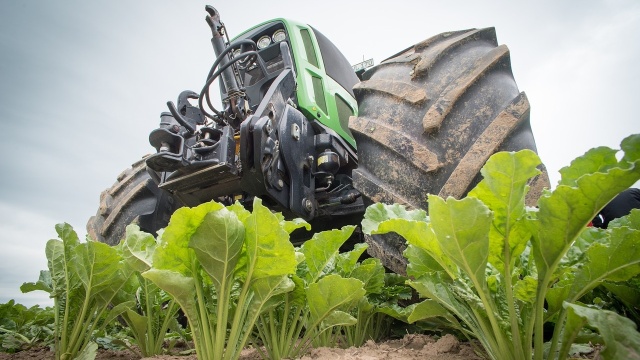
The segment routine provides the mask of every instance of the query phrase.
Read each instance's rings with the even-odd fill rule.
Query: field
[[[28,308],[12,302],[0,305],[0,330],[3,351],[29,350],[1,355],[0,359],[143,358],[165,353],[166,345],[188,342],[194,346],[189,356],[162,357],[166,359],[293,359],[523,359],[569,358],[640,359],[640,308],[640,209],[610,222],[606,230],[589,226],[592,219],[611,199],[640,179],[640,135],[631,135],[620,144],[624,154],[617,156],[617,150],[602,147],[593,149],[561,170],[562,178],[555,190],[542,193],[535,209],[524,205],[528,181],[539,173],[540,160],[532,150],[495,153],[482,168],[483,180],[462,200],[428,195],[429,213],[395,204],[372,204],[367,210],[359,230],[368,236],[401,235],[406,241],[406,275],[387,272],[378,259],[362,257],[368,245],[361,242],[348,251],[340,250],[356,229],[355,225],[318,233],[296,249],[289,240],[290,232],[311,226],[301,219],[288,220],[267,208],[257,197],[249,211],[237,203],[229,206],[214,202],[175,211],[168,226],[156,237],[140,230],[136,224],[127,226],[125,239],[115,247],[93,241],[82,242],[68,223],[55,226],[59,239],[50,240],[45,247],[50,270],[42,272],[37,282],[23,284],[22,291],[47,291],[54,300],[54,308]],[[104,351],[124,345],[138,353]],[[55,352],[36,350],[43,344],[53,345]],[[405,336],[399,340],[387,340],[397,333]],[[459,339],[473,339],[474,348]]]

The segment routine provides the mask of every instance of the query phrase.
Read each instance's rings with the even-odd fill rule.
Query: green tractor
[[[100,241],[115,245],[123,236],[126,225],[135,220],[144,231],[153,232],[167,225],[171,214],[180,206],[194,206],[212,200],[228,204],[238,201],[248,208],[256,196],[272,209],[290,217],[300,217],[311,223],[315,231],[360,223],[366,206],[374,202],[400,203],[415,208],[427,208],[426,193],[462,198],[480,179],[479,170],[490,155],[497,151],[536,150],[529,120],[529,104],[525,94],[519,91],[512,75],[508,48],[503,45],[498,46],[494,28],[462,30],[440,34],[405,49],[367,70],[356,73],[337,47],[316,29],[308,25],[284,19],[276,19],[252,27],[231,40],[217,10],[207,5],[207,21],[213,35],[211,40],[216,57],[201,92],[183,91],[160,117],[160,126],[150,133],[149,142],[158,152],[144,158],[122,173],[114,185],[101,194],[99,211],[87,224],[88,233]],[[370,254],[381,259],[384,265],[396,272],[404,272],[403,242],[390,236],[366,238]],[[531,184],[530,198],[534,200],[549,181],[545,172]],[[222,105],[213,105],[211,92],[220,90]],[[304,241],[306,234],[293,233],[292,242]]]

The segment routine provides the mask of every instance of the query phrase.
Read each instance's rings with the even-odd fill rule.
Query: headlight
[[[271,42],[271,38],[269,36],[265,35],[265,36],[260,37],[258,41],[257,40],[257,45],[258,49],[263,49],[267,47]]]
[[[286,38],[286,34],[284,30],[282,29],[280,29],[275,32],[272,37],[274,43],[280,42]]]

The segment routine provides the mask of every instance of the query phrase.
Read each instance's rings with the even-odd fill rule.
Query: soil
[[[482,359],[475,354],[473,347],[467,343],[460,343],[453,335],[446,335],[438,339],[424,335],[407,334],[401,339],[377,343],[370,341],[361,347],[344,349],[334,348],[321,348],[313,349],[300,360],[405,360],[477,360]],[[49,360],[54,359],[54,354],[47,348],[37,348],[13,354],[0,353],[0,360]],[[120,360],[139,360],[140,358],[130,351],[116,351],[100,349],[96,360],[103,360],[113,359]],[[141,359],[144,360],[197,360],[196,355],[164,355]],[[261,359],[257,351],[248,348],[242,353],[241,360],[257,360]]]

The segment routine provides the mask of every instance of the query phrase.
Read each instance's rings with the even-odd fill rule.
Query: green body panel
[[[357,116],[358,109],[356,100],[352,95],[327,74],[321,52],[313,30],[310,26],[290,20],[279,18],[259,24],[238,35],[234,39],[242,38],[245,33],[269,23],[278,22],[283,23],[286,29],[295,67],[297,84],[297,104],[300,111],[309,119],[315,119],[333,130],[355,149],[356,145],[355,140],[348,128],[348,116]],[[307,39],[307,44],[311,43],[312,49],[307,49],[303,38],[306,34],[310,35]],[[342,111],[342,123],[339,114],[339,106]],[[309,57],[309,52],[311,56],[315,55],[316,61]]]

